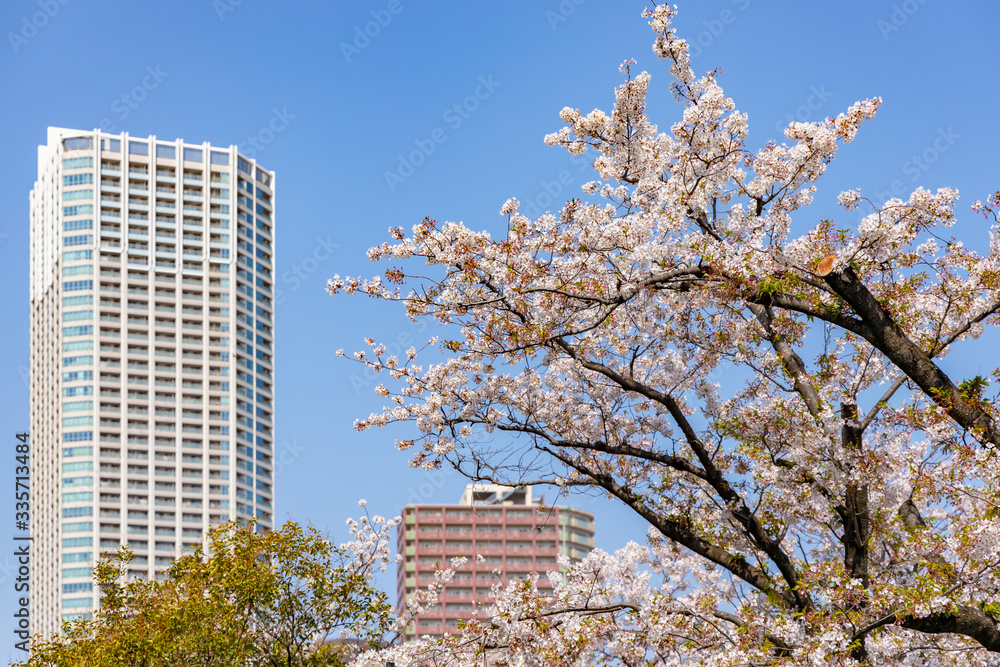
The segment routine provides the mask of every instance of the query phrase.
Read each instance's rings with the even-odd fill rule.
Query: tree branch
[[[1000,427],[989,413],[962,397],[958,388],[940,368],[932,362],[929,356],[908,338],[906,334],[887,311],[861,282],[850,266],[822,277],[840,297],[845,300],[866,324],[859,333],[909,377],[930,397],[938,403],[958,424],[984,442],[996,446],[1000,445]]]
[[[800,357],[782,336],[773,330],[773,314],[768,306],[756,304],[748,304],[749,308],[757,318],[765,332],[765,336],[780,359],[793,382],[793,386],[802,398],[813,417],[819,420],[821,412],[821,401],[815,387],[808,381],[804,363]]]
[[[909,629],[928,634],[956,634],[969,637],[991,652],[1000,653],[1000,632],[993,617],[978,609],[966,606],[956,606],[953,611],[936,613],[920,618],[910,615],[888,614],[864,626],[853,636],[852,641],[858,641],[869,633],[878,628],[893,624]]]
[[[797,601],[791,592],[778,590],[765,572],[750,564],[743,558],[707,541],[697,534],[686,518],[673,519],[659,515],[649,508],[638,494],[618,483],[611,475],[595,471],[572,459],[550,448],[542,446],[542,449],[578,472],[594,480],[596,484],[621,500],[646,520],[666,537],[730,571],[736,576],[763,592],[772,594],[791,608],[798,607]]]
[[[667,409],[684,434],[686,440],[704,469],[707,481],[727,505],[733,507],[733,515],[756,546],[762,550],[775,564],[788,584],[790,594],[799,610],[805,610],[812,606],[808,596],[798,587],[798,577],[791,559],[783,550],[778,542],[770,537],[747,507],[744,501],[723,476],[714,463],[707,449],[691,426],[676,400],[671,396],[623,376],[606,365],[580,357],[574,348],[560,338],[552,338],[555,344],[585,368],[599,373],[610,379],[624,389],[635,392],[657,401]]]

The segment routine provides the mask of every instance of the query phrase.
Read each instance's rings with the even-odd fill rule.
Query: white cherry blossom
[[[411,429],[397,444],[416,468],[454,467],[470,477],[508,484],[553,484],[569,495],[580,489],[600,492],[650,523],[647,541],[552,569],[552,594],[541,594],[535,578],[493,587],[494,595],[457,635],[369,652],[357,665],[529,665],[1000,665],[1000,425],[991,370],[975,378],[950,377],[941,359],[996,325],[1000,304],[1000,231],[989,229],[989,251],[981,255],[947,234],[957,218],[957,190],[917,191],[877,205],[856,188],[839,194],[845,217],[818,221],[808,208],[829,163],[877,111],[880,99],[862,100],[831,119],[787,125],[784,142],[747,150],[748,119],[724,93],[714,73],[695,77],[686,46],[670,26],[676,10],[661,4],[644,13],[655,34],[654,52],[667,62],[679,114],[661,129],[645,115],[651,75],[626,60],[611,111],[562,109],[564,127],[545,137],[546,143],[591,156],[597,177],[559,211],[530,220],[511,198],[501,208],[508,230],[497,237],[459,223],[424,220],[368,252],[370,258],[413,266],[370,279],[332,277],[329,292],[360,293],[403,304],[409,317],[433,319],[446,332],[426,344],[445,359],[418,365],[423,349],[384,359],[385,346],[372,338],[353,361],[390,377],[375,389],[390,404],[356,424],[357,429],[404,424]],[[436,600],[461,563],[451,563],[400,617],[400,629]],[[995,226],[1000,192],[973,206]],[[978,348],[989,367],[993,350]],[[352,525],[364,536],[372,524]]]

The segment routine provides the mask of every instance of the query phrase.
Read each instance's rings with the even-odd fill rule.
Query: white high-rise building
[[[30,372],[32,570],[30,578],[32,632],[55,633],[62,620],[93,613],[100,597],[91,580],[94,559],[126,542],[135,553],[131,573],[139,577],[158,576],[178,556],[202,540],[210,525],[232,518],[260,517],[262,529],[271,528],[273,507],[273,311],[274,175],[235,149],[102,132],[49,128],[47,144],[38,148],[38,179],[31,193]]]

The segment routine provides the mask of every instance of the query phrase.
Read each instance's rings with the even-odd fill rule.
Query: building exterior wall
[[[161,576],[172,560],[202,541],[209,526],[229,519],[259,517],[262,530],[270,529],[273,509],[273,313],[274,175],[230,148],[100,132],[49,128],[47,144],[38,148],[38,179],[31,193],[30,374],[32,508],[31,523],[35,566],[31,573],[32,632],[55,633],[63,620],[92,613],[100,598],[91,581],[93,561],[127,543],[135,554],[130,575]]]
[[[448,566],[452,558],[465,556],[469,560],[444,589],[438,608],[418,617],[406,633],[407,640],[426,635],[436,637],[446,632],[456,634],[459,620],[473,618],[477,605],[490,605],[490,590],[495,583],[524,578],[539,572],[538,587],[541,592],[552,591],[545,572],[558,569],[556,556],[565,553],[573,563],[582,560],[594,547],[594,518],[592,514],[564,506],[546,507],[531,497],[530,489],[513,490],[495,486],[469,485],[458,505],[407,505],[403,511],[403,521],[398,530],[397,550],[403,557],[397,571],[398,606],[401,611],[415,591],[434,583],[434,571]],[[478,563],[476,556],[483,556],[486,562]],[[476,489],[484,490],[476,499]]]

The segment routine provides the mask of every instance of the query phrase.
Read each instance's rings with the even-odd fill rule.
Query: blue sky
[[[432,326],[409,323],[398,308],[363,298],[328,297],[324,281],[333,274],[374,275],[386,267],[367,262],[364,250],[385,240],[388,226],[409,227],[426,216],[496,231],[504,224],[497,211],[509,196],[519,197],[523,210],[555,208],[591,178],[589,164],[542,144],[542,136],[559,128],[561,107],[610,110],[620,62],[631,57],[653,75],[648,111],[663,130],[679,118],[679,108],[669,95],[667,70],[651,53],[652,33],[639,15],[645,4],[637,1],[543,0],[536,2],[265,2],[261,0],[174,0],[168,3],[8,0],[0,5],[0,126],[4,135],[0,179],[0,262],[3,268],[0,397],[6,439],[28,425],[28,194],[36,175],[36,151],[50,125],[87,129],[98,127],[220,145],[238,144],[277,174],[276,257],[280,296],[276,321],[277,515],[313,523],[342,539],[345,517],[358,513],[357,499],[366,498],[373,513],[391,514],[409,500],[456,502],[463,484],[457,476],[413,471],[391,444],[400,431],[355,432],[351,424],[381,406],[371,379],[334,351],[362,349],[366,335],[405,348],[436,334]],[[917,0],[844,3],[766,3],[759,0],[679,0],[678,31],[695,44],[694,70],[722,69],[720,83],[750,117],[751,148],[780,136],[779,124],[837,114],[859,98],[883,96],[883,109],[839,155],[821,184],[814,206],[795,218],[802,229],[827,216],[853,224],[831,205],[840,190],[858,187],[866,194],[907,194],[916,187],[957,187],[962,194],[957,234],[974,247],[985,243],[986,223],[968,211],[968,204],[998,188],[1000,136],[996,129],[999,4]],[[645,525],[603,499],[581,498],[574,503],[597,514],[597,546],[611,550],[645,535]],[[0,555],[0,619],[13,611],[13,559]],[[958,352],[947,363],[957,373],[976,374],[982,357]],[[0,481],[9,515],[13,513],[13,448]],[[18,658],[7,623],[0,623],[0,657]],[[0,527],[8,545],[13,525]]]

